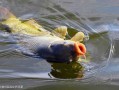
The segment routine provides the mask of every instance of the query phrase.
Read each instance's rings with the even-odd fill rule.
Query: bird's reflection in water
[[[65,79],[78,78],[79,79],[83,77],[84,69],[84,68],[80,63],[76,62],[72,62],[70,63],[51,63],[51,66],[52,68],[50,73],[53,77],[58,78]]]

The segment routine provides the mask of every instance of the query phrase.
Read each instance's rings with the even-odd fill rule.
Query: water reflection
[[[89,17],[88,19],[91,21],[97,21],[101,19],[101,17]]]
[[[84,72],[84,68],[80,63],[76,62],[73,62],[69,63],[51,63],[51,66],[52,68],[50,73],[53,77],[58,78],[65,79],[74,78],[78,78],[79,79],[83,77],[84,75],[83,76]]]

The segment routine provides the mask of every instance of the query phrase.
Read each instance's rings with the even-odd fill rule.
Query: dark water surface
[[[51,31],[56,27],[62,25],[66,25],[71,35],[77,31],[83,31],[89,36],[89,40],[85,42],[88,51],[87,56],[87,62],[81,62],[84,68],[84,72],[80,65],[76,63],[70,64],[68,68],[66,64],[53,64],[49,63],[42,59],[33,58],[21,54],[15,51],[16,47],[16,43],[11,36],[3,32],[0,32],[0,87],[6,85],[10,86],[11,85],[15,86],[16,85],[23,85],[22,89],[31,90],[79,90],[77,89],[85,90],[89,89],[90,90],[102,90],[100,89],[107,90],[118,90],[119,86],[119,29],[119,1],[117,0],[71,0],[34,0],[0,0],[0,6],[6,7],[12,11],[16,16],[24,20],[31,18],[33,18],[36,20],[47,29]],[[57,70],[61,70],[61,74],[58,73]],[[65,67],[67,71],[62,71]],[[69,68],[71,64],[72,68]],[[4,90],[1,87],[0,90]],[[16,90],[19,88],[14,88]],[[77,74],[78,71],[78,76]]]

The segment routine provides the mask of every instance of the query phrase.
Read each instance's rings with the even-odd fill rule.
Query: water
[[[76,31],[76,30],[80,31],[80,30],[85,32],[90,37],[88,41],[84,41],[88,51],[87,55],[87,59],[90,60],[88,63],[84,62],[83,64],[84,68],[84,72],[80,72],[77,79],[77,74],[71,79],[65,79],[62,77],[66,76],[67,78],[71,72],[70,77],[70,78],[74,75],[74,71],[76,73],[78,72],[73,69],[73,71],[69,70],[73,68],[67,68],[68,72],[69,72],[67,77],[66,72],[62,72],[63,76],[59,75],[56,71],[52,75],[52,68],[59,70],[62,70],[62,68],[58,68],[57,66],[65,67],[65,69],[67,65],[61,64],[60,65],[54,64],[49,63],[42,59],[39,59],[26,56],[20,53],[15,51],[16,47],[16,41],[13,40],[11,36],[3,32],[0,32],[0,39],[1,37],[0,44],[0,85],[23,85],[22,89],[33,90],[57,90],[62,89],[62,90],[66,89],[73,90],[81,89],[83,90],[90,89],[88,90],[96,89],[100,90],[101,89],[109,90],[118,89],[119,81],[119,73],[118,67],[119,61],[119,51],[118,46],[119,36],[119,29],[118,31],[119,25],[119,16],[118,18],[119,10],[119,1],[107,0],[92,0],[88,1],[80,0],[75,0],[71,1],[65,0],[60,1],[56,0],[0,0],[0,5],[6,7],[12,11],[16,16],[21,18],[23,20],[30,19],[28,18],[33,18],[36,20],[47,29],[50,31],[54,29],[56,27],[61,25],[65,25],[68,26],[68,30],[70,31],[70,36],[72,36]],[[78,70],[82,70],[82,67],[79,67],[80,65],[76,63],[71,64],[78,67],[77,68]],[[0,90],[2,90],[1,87]]]

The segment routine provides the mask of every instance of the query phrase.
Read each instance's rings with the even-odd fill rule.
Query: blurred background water
[[[55,74],[51,73],[53,68],[60,70],[60,68],[55,65],[49,63],[44,60],[40,59],[38,59],[26,56],[16,52],[14,50],[16,46],[16,42],[10,38],[12,38],[12,37],[4,32],[0,32],[0,85],[23,85],[22,89],[33,90],[61,90],[59,89],[66,90],[64,89],[75,90],[80,89],[84,90],[88,89],[90,90],[95,89],[99,90],[101,89],[110,90],[114,90],[119,88],[119,65],[118,67],[119,61],[119,47],[118,49],[119,41],[119,1],[117,0],[62,0],[0,0],[0,5],[9,9],[18,17],[24,20],[31,18],[33,18],[42,25],[48,30],[50,31],[54,29],[56,27],[62,25],[66,25],[71,35],[77,31],[83,31],[87,34],[89,35],[89,40],[85,42],[88,51],[87,58],[88,59],[90,60],[89,63],[84,63],[85,72],[81,72],[79,76],[78,77],[80,78],[66,79],[62,79],[62,76],[58,76],[56,71]],[[71,73],[71,75],[74,75],[72,70],[72,73],[69,69],[69,73]],[[63,71],[62,75],[67,75]],[[66,65],[63,66],[66,68]],[[77,68],[81,68],[83,67],[79,67]],[[77,63],[74,64],[77,65]]]

